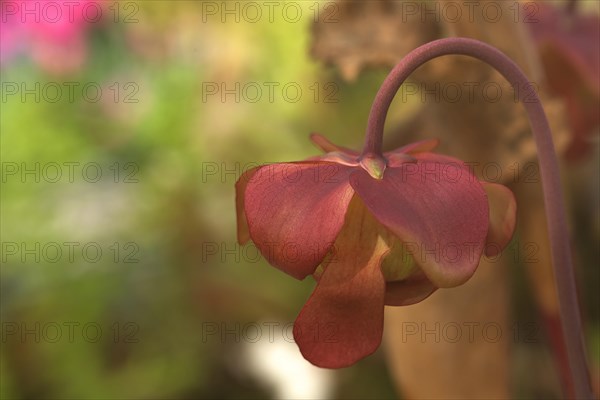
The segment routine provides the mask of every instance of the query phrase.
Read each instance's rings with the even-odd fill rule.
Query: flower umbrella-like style
[[[241,244],[251,238],[268,262],[300,280],[311,274],[318,280],[317,288],[299,315],[294,327],[294,336],[305,358],[318,366],[335,368],[348,366],[375,351],[381,342],[384,305],[407,305],[422,301],[437,289],[457,286],[468,280],[474,272],[482,254],[495,255],[508,243],[514,230],[516,205],[512,192],[503,186],[478,181],[464,163],[459,160],[429,152],[438,144],[436,140],[418,142],[380,156],[362,156],[358,153],[335,145],[320,135],[312,135],[313,141],[327,153],[303,162],[275,164],[252,169],[237,182],[238,235]]]

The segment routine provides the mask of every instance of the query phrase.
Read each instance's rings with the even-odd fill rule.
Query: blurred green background
[[[315,11],[315,2],[297,2],[284,16],[282,3],[275,9],[272,21],[264,15],[255,22],[229,16],[225,22],[199,1],[127,1],[102,3],[102,18],[92,23],[70,24],[64,32],[48,32],[48,27],[2,25],[2,94],[0,116],[2,170],[1,211],[2,260],[1,283],[2,353],[0,359],[1,398],[233,398],[280,397],[396,398],[381,350],[353,367],[335,372],[308,367],[291,341],[290,326],[315,284],[309,280],[300,283],[269,266],[252,247],[240,248],[235,239],[234,183],[243,171],[259,163],[298,160],[317,154],[307,135],[315,130],[348,147],[360,147],[371,101],[387,71],[367,71],[356,83],[346,84],[335,71],[310,58],[310,27]],[[87,2],[76,2],[75,13]],[[597,322],[587,327],[597,333]]]
[[[272,23],[266,17],[255,23],[209,15],[199,1],[148,1],[140,2],[105,2],[102,19],[53,39],[70,50],[35,59],[35,40],[44,41],[44,36],[22,37],[18,44],[3,43],[1,123],[3,176],[1,197],[2,273],[2,315],[1,398],[242,398],[273,394],[277,371],[302,359],[291,339],[290,325],[315,284],[292,280],[257,257],[256,248],[242,249],[235,241],[234,184],[241,172],[258,163],[300,159],[316,153],[307,136],[315,128],[350,145],[359,145],[368,110],[364,105],[372,98],[384,72],[362,85],[347,87],[311,59],[307,52],[312,3],[300,1],[302,16],[284,20],[279,6]],[[379,355],[346,371],[318,373],[321,385],[314,383],[316,396],[325,396],[333,390],[341,397],[394,397],[382,359]],[[259,329],[264,340],[278,326],[289,330],[270,335],[286,349],[280,365],[263,378],[251,347]],[[289,372],[299,377],[315,372],[303,365]],[[84,52],[82,65],[70,61],[73,49]],[[81,35],[85,51],[70,43],[72,35]],[[234,93],[222,97],[221,84]],[[262,345],[261,352],[281,351]],[[3,38],[11,27],[3,23]],[[210,94],[216,84],[220,92]]]

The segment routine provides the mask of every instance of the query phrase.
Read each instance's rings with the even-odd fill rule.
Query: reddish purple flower
[[[243,244],[251,239],[271,264],[300,280],[311,274],[319,283],[298,317],[294,326],[294,337],[304,357],[315,365],[332,368],[345,367],[374,352],[381,343],[384,305],[408,305],[422,301],[439,288],[453,287],[464,283],[472,276],[483,253],[495,256],[509,242],[514,229],[516,205],[512,192],[503,186],[478,181],[464,163],[456,159],[429,152],[438,144],[437,140],[418,142],[384,154],[383,158],[361,156],[356,152],[333,144],[320,135],[312,135],[312,140],[327,153],[304,161],[260,166],[248,171],[236,184],[236,202],[238,222],[238,241]]]

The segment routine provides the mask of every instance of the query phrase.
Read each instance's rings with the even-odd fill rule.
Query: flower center
[[[369,173],[369,175],[375,179],[381,180],[387,165],[387,161],[381,156],[373,155],[375,154],[368,154],[364,155],[360,158],[359,162],[362,168]]]

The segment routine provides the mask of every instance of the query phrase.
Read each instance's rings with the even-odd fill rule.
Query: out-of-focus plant
[[[9,1],[3,0],[0,5],[2,26],[0,64],[5,64],[21,53],[28,56],[42,69],[52,75],[66,75],[81,71],[88,57],[87,33],[91,26],[100,22],[103,14],[102,1],[86,0],[75,2],[64,0],[55,1],[45,0],[38,0],[30,3]],[[40,10],[44,10],[44,17],[40,17]],[[84,11],[92,8],[92,12]]]
[[[565,156],[570,160],[575,160],[590,154],[592,137],[597,134],[600,121],[600,111],[597,107],[600,103],[600,53],[598,49],[600,45],[600,16],[592,13],[583,14],[577,10],[577,0],[570,0],[565,8],[560,8],[549,2],[536,2],[536,23],[529,24],[530,31],[538,46],[550,89],[564,99],[572,135]]]

